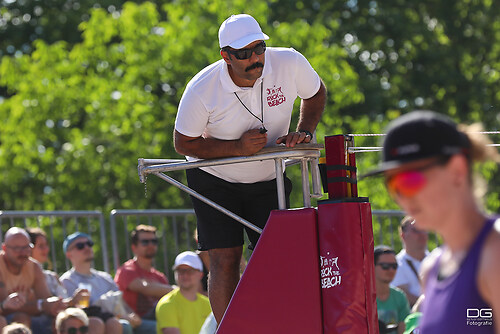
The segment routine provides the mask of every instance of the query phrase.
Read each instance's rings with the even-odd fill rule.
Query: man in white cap
[[[219,31],[219,41],[222,59],[203,69],[188,84],[181,99],[175,125],[174,138],[176,151],[187,156],[187,160],[253,155],[264,147],[281,144],[292,147],[299,143],[310,143],[325,106],[326,89],[320,78],[303,55],[290,48],[267,48],[265,41],[270,38],[263,33],[257,21],[248,14],[232,15],[221,24]],[[186,170],[188,186],[211,200],[260,227],[264,227],[271,210],[278,208],[274,160],[260,161]],[[243,238],[243,226],[224,214],[196,199],[192,198],[197,217],[199,250],[208,250],[210,259],[209,297],[217,322],[221,320],[239,279],[239,264],[242,252]],[[293,106],[297,97],[301,98],[300,115],[296,131],[289,131]],[[259,234],[246,228],[252,248],[257,243]],[[291,188],[291,181],[285,177],[285,188],[287,205]]]
[[[203,276],[203,266],[201,260],[197,254],[191,251],[186,251],[176,256],[174,267],[175,279],[178,287],[161,298],[156,306],[157,334],[198,334],[204,322],[211,311],[209,300],[204,296],[198,292],[200,283]]]

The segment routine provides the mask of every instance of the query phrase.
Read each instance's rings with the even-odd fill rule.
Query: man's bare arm
[[[291,132],[284,136],[280,137],[276,140],[276,144],[284,144],[288,147],[293,147],[298,143],[309,143],[312,139],[303,132],[299,132],[304,130],[309,132],[314,133],[325,107],[326,103],[327,92],[323,82],[321,80],[320,87],[316,93],[312,98],[301,100],[300,114],[296,132]]]
[[[189,137],[182,134],[176,130],[174,132],[174,143],[176,151],[180,154],[205,159],[219,158],[237,156],[248,156],[256,153],[266,145],[267,141],[267,134],[263,134],[259,132],[259,129],[253,129],[244,133],[240,139],[236,140],[221,140],[212,138],[196,137]]]
[[[152,282],[141,278],[137,278],[132,281],[128,286],[129,290],[140,293],[144,295],[156,297],[160,298],[169,292],[173,290],[173,287],[170,285],[157,282]]]

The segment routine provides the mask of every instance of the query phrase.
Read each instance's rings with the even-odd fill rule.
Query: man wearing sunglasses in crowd
[[[291,48],[267,47],[265,40],[270,39],[262,31],[256,20],[248,14],[232,15],[221,24],[219,31],[219,40],[221,59],[202,70],[188,84],[181,99],[175,125],[174,140],[176,151],[191,160],[253,155],[266,146],[283,145],[293,148],[297,143],[310,143],[325,106],[326,89],[320,78],[303,55]],[[260,161],[186,170],[189,187],[263,229],[271,210],[278,208],[274,160]],[[239,279],[239,264],[242,252],[243,238],[243,226],[232,219],[198,200],[193,198],[193,205],[197,216],[198,240],[198,250],[208,250],[210,259],[209,297],[216,320],[220,322]],[[293,106],[297,97],[301,98],[300,115],[296,130],[289,131]],[[246,228],[252,247],[257,243],[259,234]],[[291,188],[291,181],[285,177],[287,204]]]
[[[135,227],[131,234],[131,247],[134,257],[123,264],[117,271],[115,277],[115,281],[122,292],[124,300],[131,308],[131,309],[143,319],[143,323],[151,323],[153,332],[156,332],[155,311],[156,305],[161,297],[165,295],[173,289],[165,275],[153,267],[153,261],[157,253],[158,247],[158,239],[156,227],[142,224]]]
[[[85,312],[78,308],[68,308],[58,314],[56,319],[55,326],[57,334],[85,334],[90,333],[89,330],[89,320]]]
[[[72,264],[72,268],[60,276],[60,281],[66,289],[69,295],[73,295],[82,283],[90,286],[90,306],[84,309],[88,316],[95,316],[101,318],[105,325],[105,333],[129,334],[133,333],[132,328],[138,328],[141,324],[141,320],[136,314],[132,313],[124,319],[119,319],[113,314],[104,312],[95,304],[103,295],[110,291],[119,291],[118,287],[109,274],[105,272],[96,270],[92,267],[94,258],[93,246],[94,244],[90,235],[80,232],[76,232],[67,236],[63,243],[63,251]]]
[[[377,302],[377,308],[379,323],[382,333],[395,334],[402,334],[405,329],[404,321],[410,312],[409,303],[403,291],[398,288],[389,286],[394,277],[398,268],[398,264],[396,260],[395,251],[390,247],[383,245],[375,246],[374,253],[375,275]]]

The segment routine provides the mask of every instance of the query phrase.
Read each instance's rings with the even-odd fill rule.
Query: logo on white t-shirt
[[[277,106],[285,102],[286,101],[286,97],[284,95],[282,91],[282,87],[275,88],[277,86],[273,86],[273,88],[268,88],[266,89],[267,95],[267,102],[269,107]]]

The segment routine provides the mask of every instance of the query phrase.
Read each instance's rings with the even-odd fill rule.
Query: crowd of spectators
[[[65,237],[62,250],[72,267],[61,275],[46,269],[50,247],[45,232],[39,228],[27,228],[12,227],[5,233],[0,256],[0,333],[29,333],[38,334],[61,333],[130,334],[169,333],[198,334],[205,320],[212,313],[207,297],[199,293],[202,289],[203,266],[200,258],[195,252],[185,252],[178,255],[174,269],[177,286],[170,284],[167,277],[152,265],[159,245],[155,226],[137,225],[131,233],[131,246],[134,257],[126,262],[118,269],[114,278],[110,274],[94,269],[94,240],[86,233],[76,232]],[[156,322],[156,314],[162,314],[162,322]]]
[[[64,241],[62,250],[73,267],[59,277],[57,273],[44,268],[48,262],[49,244],[45,232],[39,228],[24,229],[16,227],[10,228],[5,235],[0,254],[0,333],[32,333],[36,334],[61,333],[70,333],[163,334],[198,334],[205,321],[213,323],[213,316],[202,281],[206,271],[201,255],[190,251],[179,254],[175,260],[174,270],[176,285],[171,285],[165,274],[152,265],[158,249],[158,238],[155,226],[137,225],[131,233],[131,249],[134,256],[119,267],[114,278],[110,274],[93,268],[94,253],[93,248],[94,242],[90,235],[80,232],[76,232],[67,236]],[[401,222],[399,230],[403,248],[397,255],[391,247],[383,245],[377,246],[374,251],[375,279],[380,333],[405,334],[415,333],[421,313],[419,308],[423,297],[420,282],[420,266],[427,253],[427,233],[415,228],[412,217],[405,217]]]

